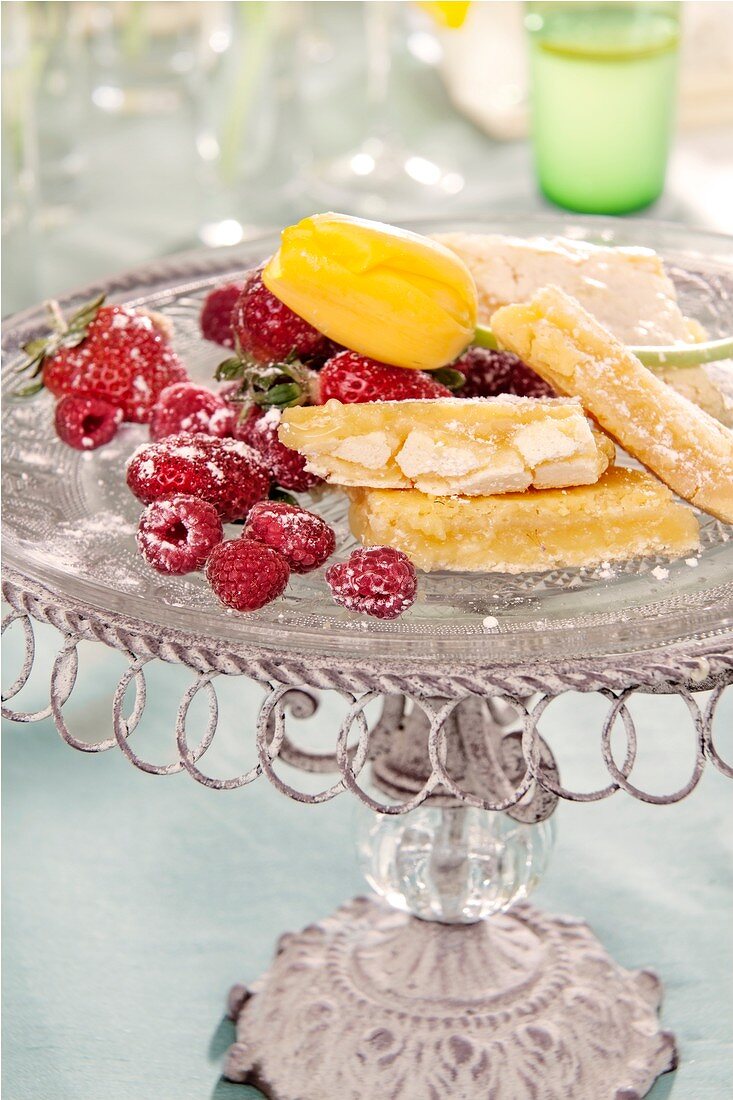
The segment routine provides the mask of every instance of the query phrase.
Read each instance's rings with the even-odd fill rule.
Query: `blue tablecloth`
[[[220,1080],[221,1059],[234,1029],[223,1017],[224,997],[232,981],[253,979],[267,964],[277,935],[322,916],[363,887],[354,854],[355,802],[346,795],[318,808],[294,804],[275,792],[263,778],[242,791],[207,791],[185,776],[157,777],[136,772],[116,749],[98,756],[77,754],[60,742],[49,720],[35,726],[7,726],[3,740],[4,892],[4,1092],[8,1100],[207,1100],[258,1094]],[[720,1100],[729,1094],[733,1029],[731,1025],[733,812],[728,782],[710,768],[691,797],[674,807],[654,807],[620,794],[603,803],[560,807],[557,852],[534,900],[550,910],[583,916],[622,965],[655,967],[665,982],[664,1025],[678,1033],[681,1068],[656,1084],[653,1100]],[[649,698],[634,706],[642,737],[637,781],[659,791],[682,786],[693,764],[691,727],[680,701]],[[599,700],[572,695],[553,703],[543,722],[559,755],[565,782],[580,789],[600,785]],[[77,737],[100,739],[109,729],[111,687],[123,668],[119,656],[84,644],[80,688],[67,708],[69,725]],[[222,723],[209,768],[233,776],[254,758],[252,716],[260,692],[232,682],[223,690]],[[136,739],[151,760],[170,760],[175,710],[189,674],[169,667],[152,676],[148,713]],[[733,689],[729,689],[719,713],[718,731],[733,731]],[[21,650],[16,638],[7,644],[7,673],[13,672]],[[44,685],[24,691],[26,706],[41,706]],[[51,652],[50,631],[41,633],[41,663]],[[329,721],[329,702],[304,733]]]

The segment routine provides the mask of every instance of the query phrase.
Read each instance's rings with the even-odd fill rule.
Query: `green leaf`
[[[296,383],[282,383],[274,386],[263,393],[255,394],[253,399],[258,405],[275,406],[284,408],[297,404],[302,400],[303,396],[301,388]]]
[[[82,328],[86,329],[91,322],[96,316],[105,299],[106,295],[102,293],[95,298],[83,304],[70,318],[68,322],[69,328],[74,330]]]
[[[26,398],[34,396],[40,392],[44,387],[42,381],[36,381],[14,392],[14,396],[20,398]]]
[[[41,352],[22,364],[15,368],[15,373],[25,373],[30,371],[33,378],[41,371],[45,357],[45,351]]]
[[[42,356],[29,365],[29,377],[36,378],[42,373],[46,357]]]
[[[219,364],[215,373],[215,377],[218,381],[235,379],[243,377],[245,372],[245,365],[239,357],[232,357]]]
[[[291,494],[280,488],[279,486],[274,485],[270,487],[269,496],[269,500],[285,503],[293,506],[300,507],[300,506],[296,498]]]
[[[44,354],[47,346],[47,337],[39,337],[30,341],[22,346],[22,350],[33,359]]]
[[[302,384],[306,384],[313,371],[309,368],[298,358],[287,361],[285,374]]]
[[[449,367],[443,367],[430,372],[431,377],[451,390],[456,390],[463,386],[466,380],[465,374],[457,369]]]
[[[254,371],[245,373],[246,384],[252,388],[265,391],[281,381],[287,378],[278,371]]]
[[[86,339],[87,333],[86,329],[81,331],[71,330],[62,337],[61,346],[70,349],[79,346]]]

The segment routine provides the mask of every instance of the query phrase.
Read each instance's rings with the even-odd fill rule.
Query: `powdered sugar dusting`
[[[257,453],[247,445],[234,440],[199,434],[180,433],[138,448],[127,464],[127,483],[132,492],[145,504],[174,495],[193,495],[214,505],[225,523],[243,519],[253,504],[266,496],[270,485],[269,474]]]

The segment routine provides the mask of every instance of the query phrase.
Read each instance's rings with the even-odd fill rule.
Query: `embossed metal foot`
[[[244,1004],[252,994],[244,984],[237,983],[231,987],[227,1000],[227,1015],[233,1022],[237,1020]]]
[[[243,1001],[237,1018],[237,1041],[230,1050],[224,1074],[231,1080],[255,1084],[275,1100],[433,1100],[450,1095],[451,1100],[616,1100],[641,1100],[659,1075],[676,1067],[675,1038],[659,1028],[660,981],[649,971],[627,971],[613,961],[587,926],[578,920],[547,915],[525,902],[484,922],[462,927],[424,922],[398,913],[373,897],[353,899],[324,920],[284,939],[272,966]]]

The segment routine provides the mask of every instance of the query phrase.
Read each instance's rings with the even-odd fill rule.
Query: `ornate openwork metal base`
[[[224,1074],[232,1081],[255,1084],[274,1100],[398,1100],[435,1100],[448,1094],[455,1100],[491,1097],[495,1100],[640,1100],[658,1076],[676,1066],[675,1037],[659,1028],[660,982],[650,970],[626,971],[614,962],[584,922],[545,914],[526,903],[471,927],[427,923],[402,915],[371,897],[353,899],[323,921],[281,938],[272,968],[250,989],[235,985],[230,994],[230,1013],[237,1022],[237,1040],[230,1049]]]

